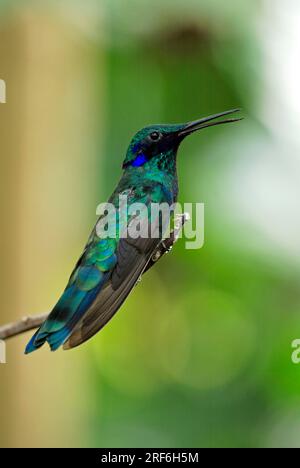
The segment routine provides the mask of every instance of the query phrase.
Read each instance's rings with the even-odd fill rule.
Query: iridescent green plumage
[[[153,217],[151,210],[151,204],[167,203],[170,207],[177,200],[178,186],[176,167],[176,156],[179,145],[185,136],[199,129],[213,124],[208,122],[227,113],[222,113],[193,123],[177,125],[157,125],[144,128],[135,135],[130,144],[123,165],[124,171],[118,185],[109,200],[116,210],[117,236],[113,237],[99,236],[96,225],[60,299],[46,320],[32,338],[26,348],[26,353],[36,350],[47,341],[53,351],[63,344],[65,349],[71,348],[84,342],[101,329],[119,308],[128,295],[147,266],[153,252],[161,241],[166,225],[162,226],[159,216]],[[158,227],[159,237],[122,236],[121,221],[133,204],[138,202],[145,205],[146,209],[140,221],[142,227]],[[127,206],[120,205],[120,195],[127,195]],[[129,215],[126,230],[134,220],[134,215]],[[232,119],[224,122],[238,120]]]

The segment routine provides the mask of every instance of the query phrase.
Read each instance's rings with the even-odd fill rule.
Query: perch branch
[[[0,327],[0,339],[5,340],[13,337],[23,333],[30,330],[38,328],[45,321],[49,314],[50,313],[45,313],[34,316],[27,316],[18,321],[10,323]],[[153,253],[150,259],[144,272],[148,271],[162,256],[170,251],[178,239],[182,228],[185,222],[189,219],[189,215],[187,213],[176,215],[175,219],[174,228],[171,232],[169,238],[163,239]]]
[[[10,323],[0,327],[0,339],[4,340],[18,335],[30,330],[38,328],[48,316],[48,312],[34,316],[27,316],[20,320],[12,323]]]

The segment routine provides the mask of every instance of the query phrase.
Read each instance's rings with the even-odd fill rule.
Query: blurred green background
[[[46,347],[31,356],[22,355],[30,334],[11,340],[7,347],[7,365],[0,365],[0,446],[15,447],[300,447],[300,367],[291,362],[291,342],[300,336],[300,228],[299,213],[300,177],[299,100],[300,64],[298,55],[300,4],[292,0],[142,0],[0,1],[0,78],[7,82],[7,104],[0,104],[1,269],[1,323],[50,310],[59,296],[95,222],[95,206],[108,198],[121,173],[120,166],[130,139],[136,130],[150,123],[187,121],[240,105],[246,118],[241,124],[210,129],[190,137],[181,148],[178,158],[181,202],[205,202],[205,246],[200,250],[185,250],[182,239],[171,253],[148,273],[109,325],[86,345],[69,352],[50,353]]]

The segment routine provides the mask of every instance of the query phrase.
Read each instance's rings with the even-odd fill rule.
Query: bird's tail
[[[47,319],[45,321],[32,337],[25,349],[25,354],[31,353],[39,348],[47,341],[52,351],[54,351],[64,343],[70,335],[74,327],[95,299],[102,285],[102,281],[100,281],[93,287],[88,290],[80,288],[76,282],[72,285],[68,286]]]

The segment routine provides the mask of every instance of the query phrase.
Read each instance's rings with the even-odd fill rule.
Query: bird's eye
[[[155,141],[159,140],[159,139],[161,135],[159,132],[155,131],[151,133],[150,136],[151,140]]]

